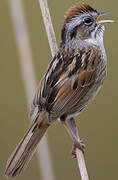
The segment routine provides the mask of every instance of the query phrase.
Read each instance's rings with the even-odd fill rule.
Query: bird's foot
[[[82,140],[78,141],[76,141],[78,140],[74,141],[71,153],[72,157],[72,158],[76,158],[76,148],[77,148],[82,151],[83,154],[85,151],[85,146]]]

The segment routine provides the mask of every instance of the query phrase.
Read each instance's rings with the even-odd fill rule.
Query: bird
[[[33,101],[31,105],[30,116],[32,121],[29,127],[24,136],[13,152],[10,158],[8,159],[5,171],[5,176],[13,178],[18,175],[22,172],[29,162],[36,149],[38,144],[43,136],[49,128],[56,120],[60,120],[70,135],[72,139],[73,143],[72,155],[75,155],[76,148],[80,149],[84,154],[85,148],[83,141],[78,141],[76,124],[74,118],[80,114],[94,98],[97,94],[101,88],[106,77],[107,73],[107,59],[104,46],[103,39],[106,24],[114,21],[110,20],[99,20],[99,16],[100,17],[107,14],[109,12],[100,12],[85,3],[75,5],[68,10],[65,17],[64,23],[62,27],[61,34],[61,39],[59,49],[58,51],[52,59],[42,77],[37,88]]]

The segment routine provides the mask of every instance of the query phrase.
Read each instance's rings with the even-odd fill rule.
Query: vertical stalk
[[[26,25],[24,12],[23,5],[21,0],[9,0],[9,2],[11,13],[12,21],[14,29],[15,36],[20,58],[19,57],[21,71],[22,77],[24,84],[27,100],[28,107],[30,108],[30,105],[33,97],[36,90],[36,81],[33,64],[33,60],[31,50],[28,34]],[[51,159],[48,144],[47,139],[48,138],[44,137],[41,142],[37,152],[38,162],[40,166],[41,171],[42,180],[47,180],[47,176],[48,178],[48,180],[54,180],[54,174],[53,172]],[[46,168],[46,172],[45,174],[45,170]]]
[[[39,2],[41,10],[44,23],[46,30],[47,35],[50,47],[52,55],[53,56],[55,55],[58,49],[57,46],[56,39],[52,23],[49,11],[48,4],[47,5],[47,0],[39,0]],[[77,157],[78,165],[80,171],[81,179],[84,180],[89,180],[88,174],[87,171],[85,162],[83,153],[79,150],[77,148],[76,153]],[[78,135],[78,140],[80,140],[79,137]]]

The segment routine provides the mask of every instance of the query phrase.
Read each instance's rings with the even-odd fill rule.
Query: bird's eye
[[[90,18],[88,17],[84,19],[84,23],[87,25],[91,25],[93,22],[94,21]]]

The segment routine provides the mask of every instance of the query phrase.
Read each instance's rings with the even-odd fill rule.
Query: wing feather
[[[34,99],[35,105],[37,105],[41,107],[44,107],[48,110],[52,117],[56,118],[60,117],[63,113],[65,113],[79,102],[86,94],[89,90],[91,85],[95,82],[97,70],[98,66],[97,67],[98,62],[97,62],[100,58],[98,48],[94,47],[90,47],[80,50],[75,51],[77,52],[70,51],[65,53],[61,53],[59,52],[54,58],[48,67],[47,70],[44,75],[40,84],[39,85],[37,92]]]

